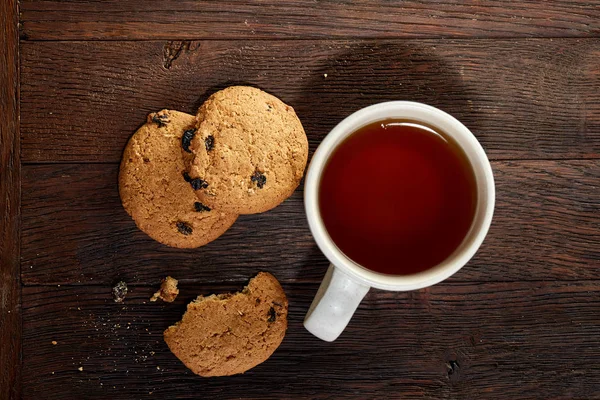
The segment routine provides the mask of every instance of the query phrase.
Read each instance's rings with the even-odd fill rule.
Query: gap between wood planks
[[[596,88],[600,78],[595,69],[600,41],[595,39],[564,40],[480,41],[417,40],[373,42],[369,41],[195,42],[187,52],[181,42],[107,42],[23,43],[21,47],[23,63],[21,81],[22,102],[21,157],[23,162],[119,162],[127,139],[145,119],[148,112],[163,108],[172,108],[192,114],[209,94],[227,85],[244,83],[255,85],[293,105],[305,125],[312,150],[330,129],[353,111],[373,103],[397,99],[409,99],[433,105],[454,115],[476,134],[492,159],[568,159],[593,158],[599,155],[599,139],[595,134],[600,101]],[[200,50],[192,51],[200,43]]]
[[[494,158],[491,162],[514,162],[537,161],[594,161],[600,159],[600,154],[588,157],[548,158]],[[88,162],[82,161],[61,161],[27,162],[21,162],[21,165],[31,166],[52,165],[65,165],[74,164],[97,165],[119,165],[119,162],[109,161],[105,162],[99,161],[92,161]]]
[[[19,50],[17,26],[18,17],[16,0],[2,0],[0,4],[0,30],[2,37],[0,41],[0,108],[2,115],[0,122],[0,399],[21,399],[21,346],[22,330],[20,266],[20,215],[21,193],[20,186],[21,178],[19,118]]]
[[[521,282],[533,285],[540,284],[545,284],[558,286],[562,285],[569,286],[585,283],[596,284],[600,285],[600,280],[596,279],[556,280],[529,280],[525,279],[501,281],[489,281],[485,282],[468,280],[458,280],[454,279],[450,282],[444,281],[435,285],[467,286],[474,285],[481,286],[497,284],[504,284],[508,285]],[[200,285],[213,287],[226,286],[237,287],[241,288],[246,285],[251,277],[246,280],[239,280],[211,282],[207,282],[200,279],[178,279],[178,286]],[[98,283],[72,283],[50,284],[29,284],[21,282],[21,287],[33,288],[56,287],[103,287],[112,288],[113,285]],[[135,283],[127,284],[128,287],[147,288],[159,288],[162,277],[158,277],[156,283]],[[310,280],[295,280],[293,281],[281,281],[285,285],[315,285],[320,283],[320,281]],[[389,292],[387,291],[373,288],[374,291]],[[409,292],[417,292],[425,289],[413,290]],[[406,292],[396,292],[400,294]],[[326,275],[324,270],[323,275]]]
[[[23,196],[22,279],[29,284],[96,283],[110,284],[117,278],[133,283],[153,283],[165,274],[173,274],[177,277],[192,277],[204,282],[227,281],[243,281],[251,274],[270,266],[270,270],[283,281],[320,281],[329,264],[312,240],[302,205],[302,192],[301,188],[286,202],[269,213],[243,217],[218,241],[197,251],[186,251],[167,248],[153,241],[137,229],[131,219],[122,208],[116,185],[118,165],[87,166],[83,164],[57,165],[24,167]],[[558,161],[494,162],[499,192],[497,213],[486,241],[476,256],[456,278],[470,282],[548,280],[572,281],[598,278],[596,266],[600,258],[596,245],[600,240],[594,219],[598,205],[598,193],[595,189],[600,163],[596,160],[574,162]],[[278,245],[264,247],[264,242]],[[197,264],[202,263],[205,268],[198,269]]]
[[[420,37],[476,37],[519,36],[536,37],[553,36],[588,37],[598,34],[597,9],[595,2],[557,0],[545,2],[521,1],[517,7],[511,2],[489,1],[437,2],[433,8],[428,2],[409,0],[396,4],[382,1],[322,2],[299,1],[284,3],[267,0],[258,4],[228,1],[204,1],[200,7],[197,3],[182,1],[107,2],[91,1],[64,4],[59,2],[29,1],[21,3],[21,38],[48,39],[125,39],[133,37],[141,39],[166,37],[183,39],[221,37],[245,39],[253,37],[282,39],[292,37],[366,37],[375,38],[387,36]],[[141,15],[142,2],[145,13]]]
[[[438,40],[456,42],[475,40],[516,40],[563,40],[600,39],[600,34],[588,36],[530,36],[471,36],[459,37],[445,36],[437,37],[425,36],[405,37],[373,36],[374,37],[348,36],[319,38],[309,37],[278,37],[268,38],[264,37],[250,38],[243,37],[225,38],[208,38],[204,37],[186,38],[167,37],[161,38],[129,39],[111,39],[107,38],[103,39],[40,39],[20,38],[20,42],[34,43],[39,42],[51,43],[88,42],[100,43],[105,42],[160,42],[171,41],[194,42],[236,42],[247,40],[262,42],[306,41],[322,42],[331,41],[376,41],[380,40],[385,41]]]

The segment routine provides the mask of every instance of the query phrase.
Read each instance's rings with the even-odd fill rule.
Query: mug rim
[[[493,174],[489,160],[480,143],[468,128],[449,114],[437,108],[421,103],[409,101],[392,101],[376,104],[360,109],[347,117],[332,129],[319,145],[312,158],[306,175],[304,192],[305,210],[311,232],[318,246],[332,265],[342,269],[356,279],[369,286],[385,290],[402,291],[414,290],[430,286],[445,280],[463,267],[474,255],[483,241],[490,227],[495,203],[495,188]],[[341,144],[345,138],[367,124],[393,118],[406,119],[437,128],[451,136],[467,155],[475,174],[478,193],[477,205],[472,225],[464,240],[450,256],[440,264],[421,272],[408,275],[392,275],[375,272],[355,262],[341,251],[330,237],[322,220],[318,201],[320,178],[329,158],[337,146]],[[411,112],[417,114],[426,115],[427,119],[410,116]],[[478,163],[474,165],[471,157],[473,153]],[[471,154],[464,149],[469,145]],[[480,198],[482,191],[485,199]],[[444,129],[437,127],[444,124]]]

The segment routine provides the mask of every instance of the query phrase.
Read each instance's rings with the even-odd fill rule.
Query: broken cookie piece
[[[177,287],[178,281],[170,276],[168,276],[162,280],[160,288],[150,299],[150,301],[154,302],[158,300],[159,298],[166,302],[173,302],[176,298],[179,293],[179,289]]]
[[[214,376],[225,376],[243,373],[267,360],[279,346],[284,338],[287,327],[288,302],[285,293],[276,278],[269,273],[261,272],[240,292],[199,297],[187,306],[187,310],[181,321],[170,327],[164,333],[164,338],[171,351],[191,370],[196,374],[207,377]]]

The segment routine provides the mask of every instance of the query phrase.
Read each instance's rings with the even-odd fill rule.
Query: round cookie
[[[196,193],[201,202],[217,209],[238,214],[250,214],[264,212],[278,205],[292,194],[299,184],[306,166],[308,155],[308,141],[301,123],[293,109],[274,96],[252,87],[232,86],[215,93],[200,107],[197,117],[197,129],[188,150],[194,155],[189,171],[190,176],[202,180]]]
[[[283,341],[287,327],[288,302],[284,292],[276,278],[269,273],[261,272],[240,292],[232,294],[213,295],[206,297],[200,296],[187,306],[187,310],[181,321],[165,330],[164,339],[171,351],[191,370],[196,374],[207,377],[212,376],[227,376],[242,373],[267,360]]]
[[[149,115],[146,123],[135,132],[126,146],[121,163],[119,177],[119,191],[123,206],[135,222],[138,228],[160,243],[179,248],[194,248],[207,244],[221,235],[235,222],[237,215],[214,210],[199,201],[194,192],[181,155],[182,137],[186,131],[194,130],[195,117],[184,113],[168,110],[163,110]]]

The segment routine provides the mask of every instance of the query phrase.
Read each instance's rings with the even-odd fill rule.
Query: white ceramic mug
[[[402,101],[394,101],[369,106],[354,113],[337,125],[326,137],[315,152],[308,170],[305,182],[305,207],[310,228],[317,244],[331,264],[307,314],[304,323],[305,328],[316,336],[326,341],[334,341],[345,328],[359,304],[371,287],[384,290],[401,291],[415,290],[433,285],[440,282],[454,274],[470,260],[483,242],[491,223],[495,201],[495,190],[493,174],[490,163],[483,149],[473,134],[465,126],[452,116],[436,108],[421,103]],[[462,243],[445,261],[427,270],[411,275],[388,275],[372,271],[356,263],[342,253],[329,236],[322,221],[318,201],[320,179],[329,157],[345,138],[365,125],[387,119],[409,120],[422,123],[438,130],[453,138],[464,151],[474,171],[477,189],[477,203],[474,217],[471,227]]]

